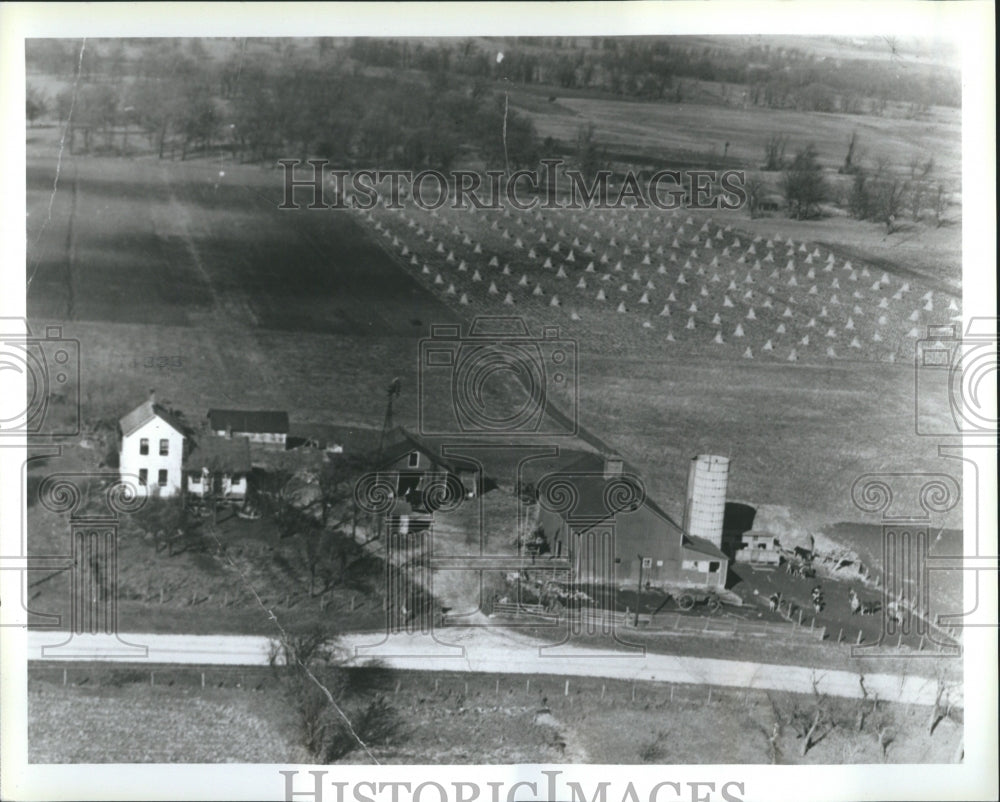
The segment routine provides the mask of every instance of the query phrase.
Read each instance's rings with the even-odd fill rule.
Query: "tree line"
[[[937,226],[941,226],[950,201],[950,194],[945,184],[934,175],[935,163],[932,155],[911,157],[904,169],[893,168],[887,157],[879,156],[866,162],[860,155],[856,130],[848,139],[846,154],[838,173],[852,178],[850,189],[840,200],[853,218],[885,224],[888,235],[894,233],[908,216],[914,223],[929,218]],[[797,219],[805,219],[819,216],[821,203],[835,199],[833,190],[823,171],[815,145],[809,143],[790,158],[786,157],[788,138],[781,134],[772,134],[765,143],[763,171],[779,171],[779,187],[790,215]],[[755,217],[767,193],[764,182],[759,177],[751,177],[746,185],[750,215]]]
[[[114,76],[96,74],[92,55],[89,71],[50,101],[33,86],[28,93],[29,121],[33,123],[49,106],[61,122],[68,124],[70,150],[120,152],[134,150],[137,135],[160,157],[187,158],[191,153],[222,150],[238,161],[258,162],[287,157],[323,157],[344,166],[369,165],[403,169],[447,169],[467,151],[481,158],[487,168],[520,167],[536,164],[541,155],[539,138],[530,120],[507,104],[503,91],[485,84],[455,79],[448,74],[399,76],[373,74],[342,62],[318,64],[295,50],[282,51],[276,58],[236,51],[221,61],[208,58],[196,47],[170,42],[152,42]],[[66,60],[80,64],[69,52],[60,51]]]

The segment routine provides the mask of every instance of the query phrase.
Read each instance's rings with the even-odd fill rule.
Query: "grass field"
[[[596,139],[610,148],[672,161],[695,157],[720,159],[724,154],[751,168],[763,164],[765,145],[771,135],[787,135],[789,155],[811,143],[816,146],[823,166],[834,170],[842,165],[851,133],[857,130],[859,146],[870,160],[885,156],[901,169],[913,157],[926,159],[928,154],[934,154],[936,176],[957,186],[961,181],[960,136],[960,110],[935,108],[931,119],[919,120],[757,108],[711,107],[692,103],[644,102],[559,96],[555,109],[541,108],[527,101],[522,104],[541,135],[572,143],[582,125],[594,123]],[[521,89],[522,97],[534,93]]]
[[[782,722],[775,762],[795,764],[882,762],[872,725],[876,719],[895,736],[885,756],[886,762],[952,763],[962,732],[960,723],[945,718],[929,736],[926,708],[881,704],[859,732],[857,722],[858,703],[838,699],[825,704],[834,725],[804,757],[791,717],[812,711],[809,697],[782,693],[766,694],[729,689],[585,679],[545,675],[517,678],[501,675],[406,671],[391,673],[385,684],[385,696],[400,713],[403,724],[394,743],[372,749],[379,762],[408,764],[473,763],[550,763],[666,764],[769,763],[772,759],[768,742],[777,716]],[[29,675],[30,760],[36,762],[305,762],[304,750],[299,746],[294,717],[270,671],[205,671],[205,687],[201,688],[201,670],[157,667],[69,668],[64,686],[61,668],[38,665]],[[364,755],[356,751],[342,759],[348,764],[365,760]],[[742,737],[720,738],[719,733],[743,733]],[[66,736],[67,717],[75,728]]]

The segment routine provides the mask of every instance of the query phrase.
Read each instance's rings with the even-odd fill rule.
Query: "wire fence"
[[[400,704],[438,702],[469,707],[510,706],[553,710],[584,705],[595,708],[633,705],[645,708],[675,705],[747,705],[769,704],[769,692],[756,689],[680,683],[644,682],[588,677],[549,675],[515,675],[407,670],[390,672],[381,690],[388,699],[398,698]],[[76,664],[67,666],[33,664],[29,669],[29,688],[40,683],[82,689],[114,689],[132,686],[212,691],[222,689],[256,692],[275,692],[281,690],[281,673],[269,667],[162,666]]]

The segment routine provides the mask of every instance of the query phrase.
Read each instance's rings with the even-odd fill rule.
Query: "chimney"
[[[614,455],[605,455],[603,477],[606,480],[622,475],[623,471],[623,460],[620,456]]]

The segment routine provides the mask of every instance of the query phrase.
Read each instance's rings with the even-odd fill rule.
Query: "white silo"
[[[684,519],[684,530],[691,535],[706,539],[721,549],[729,467],[729,459],[721,456],[707,455],[699,455],[693,458],[690,465]]]

